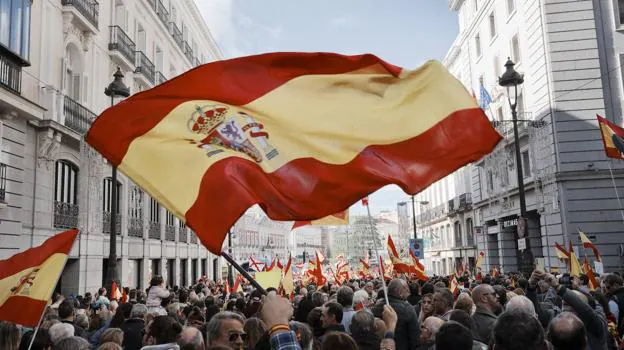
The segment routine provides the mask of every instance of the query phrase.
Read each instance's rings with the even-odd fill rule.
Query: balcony
[[[53,221],[54,227],[59,228],[77,228],[78,226],[79,207],[77,204],[55,201],[54,204],[54,217]]]
[[[191,63],[193,63],[193,51],[189,44],[185,40],[184,45],[184,50],[183,48],[184,54]]]
[[[417,219],[420,224],[424,223],[438,219],[444,217],[448,212],[448,208],[446,203],[439,205],[430,209],[419,215]]]
[[[175,226],[171,225],[166,225],[165,228],[165,240],[168,241],[175,241]]]
[[[20,64],[1,53],[0,54],[0,85],[13,92],[21,95],[21,81],[22,67]]]
[[[143,236],[143,218],[141,217],[130,217],[129,221],[128,222],[128,236],[133,237],[142,238]]]
[[[179,242],[187,243],[188,241],[188,231],[185,225],[181,225],[179,228]]]
[[[146,85],[154,85],[155,77],[155,66],[147,57],[142,51],[136,51],[135,56],[135,74],[135,78],[141,80]]]
[[[64,120],[64,125],[82,135],[86,134],[92,123],[96,119],[96,114],[92,112],[88,109],[67,96],[64,96],[64,107],[63,107],[65,119]]]
[[[149,222],[149,228],[148,237],[151,239],[155,239],[160,240],[161,238],[161,233],[160,222]]]
[[[163,1],[158,0],[156,4],[156,11],[158,16],[166,28],[169,22],[169,13],[168,11],[162,2]]]
[[[469,211],[472,207],[471,193],[465,193],[458,196],[453,199],[449,200],[448,204],[449,206],[449,216],[453,216],[461,212]]]
[[[195,232],[191,231],[190,232],[190,243],[193,244],[197,244],[198,242],[198,238]]]
[[[128,71],[130,70],[134,70],[136,45],[124,31],[120,26],[110,26],[110,41],[108,47],[110,55],[114,62],[124,70]]]
[[[96,34],[98,30],[99,10],[99,3],[95,0],[61,0],[61,4],[63,5],[63,12],[71,14],[71,19],[78,28],[85,32]]]
[[[159,85],[163,83],[167,80],[163,74],[161,72],[157,71],[155,75],[155,85]]]
[[[184,47],[184,43],[182,31],[179,29],[175,22],[170,22],[170,33],[172,36],[174,40],[180,48],[181,49],[185,48]]]
[[[110,234],[111,229],[111,225],[112,213],[107,211],[103,211],[102,231],[103,233]],[[121,233],[121,225],[122,215],[118,214],[116,215],[115,230],[116,235],[120,235]]]

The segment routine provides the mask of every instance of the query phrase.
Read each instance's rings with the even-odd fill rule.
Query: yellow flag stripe
[[[56,286],[56,281],[64,266],[67,256],[66,254],[56,253],[52,255],[40,265],[28,268],[17,273],[0,280],[0,305],[4,304],[11,296],[22,296],[43,301],[47,301]]]

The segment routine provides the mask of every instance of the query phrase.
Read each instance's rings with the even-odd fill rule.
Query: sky
[[[457,14],[449,10],[447,0],[396,0],[390,1],[368,0],[318,0],[314,1],[276,0],[195,0],[225,58],[229,58],[278,51],[319,51],[346,54],[372,53],[393,64],[412,69],[431,59],[442,60],[458,33]],[[369,196],[372,214],[385,210],[396,210],[397,202],[409,198],[398,186],[390,185]],[[350,210],[350,214],[364,214],[366,209],[357,202]]]

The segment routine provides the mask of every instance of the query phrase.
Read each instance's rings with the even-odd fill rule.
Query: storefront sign
[[[521,238],[517,240],[518,244],[518,248],[520,251],[524,251],[526,248],[526,238]]]

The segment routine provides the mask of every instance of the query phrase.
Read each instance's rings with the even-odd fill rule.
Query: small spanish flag
[[[281,221],[303,221],[316,220],[347,209],[358,200],[386,185],[396,184],[409,194],[416,194],[443,177],[491,152],[501,138],[464,86],[440,62],[430,61],[415,70],[407,70],[390,64],[371,54],[350,56],[328,53],[269,53],[205,64],[149,90],[138,93],[103,112],[93,124],[86,137],[87,142],[138,185],[195,231],[205,246],[213,253],[220,253],[226,233],[249,207],[257,203],[271,219]]]
[[[621,127],[611,122],[605,118],[597,115],[598,122],[603,140],[606,155],[611,158],[624,159],[624,128]]]
[[[49,238],[41,245],[17,254],[6,260],[0,261],[0,320],[8,321],[30,327],[36,327],[55,288],[58,279],[65,265],[69,253],[78,234],[78,230],[70,230],[56,235]]]

